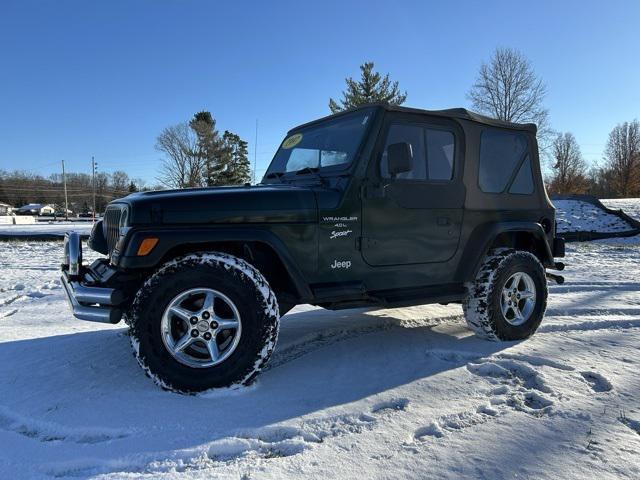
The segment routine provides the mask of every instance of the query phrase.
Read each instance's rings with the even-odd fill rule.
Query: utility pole
[[[67,185],[66,180],[65,167],[64,160],[62,160],[62,172],[64,188],[65,202],[65,219],[68,220],[68,204]]]
[[[256,178],[257,158],[258,134],[258,119],[256,119],[255,137],[254,150],[254,159],[253,178],[253,182],[252,182],[255,186],[256,182]]]
[[[95,179],[97,168],[97,164],[95,161],[94,156],[92,156],[92,174],[93,196],[93,220],[95,223],[96,213],[96,183]]]

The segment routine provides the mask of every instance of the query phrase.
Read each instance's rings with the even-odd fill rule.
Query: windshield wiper
[[[296,175],[299,175],[312,173],[316,173],[320,170],[319,169],[318,167],[305,167],[295,172]]]
[[[281,178],[284,174],[284,172],[270,172],[264,177],[267,179],[277,179],[281,181]]]

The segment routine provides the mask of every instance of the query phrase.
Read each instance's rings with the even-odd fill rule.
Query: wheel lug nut
[[[216,321],[212,321],[210,324],[210,326],[212,329],[216,329],[218,327],[218,323]]]
[[[193,329],[192,331],[191,329],[191,336],[194,337],[194,338],[199,336],[199,331],[197,329]]]
[[[198,318],[194,316],[190,318],[190,323],[193,325],[197,324],[198,320]]]
[[[205,332],[203,336],[204,339],[208,341],[211,340],[212,336],[210,332]]]
[[[210,318],[210,313],[206,311],[202,314],[203,319],[207,320],[208,319]]]

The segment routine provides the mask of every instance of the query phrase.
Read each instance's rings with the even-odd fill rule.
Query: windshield
[[[311,171],[328,167],[345,168],[351,163],[362,141],[364,134],[373,114],[373,110],[365,110],[346,115],[299,130],[285,138],[277,152],[266,174],[282,174],[290,172]]]

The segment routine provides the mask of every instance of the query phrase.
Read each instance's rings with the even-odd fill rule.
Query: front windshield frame
[[[270,174],[277,175],[278,178],[290,178],[296,176],[302,176],[306,174],[324,174],[336,172],[344,172],[354,166],[357,162],[366,139],[371,128],[374,123],[377,109],[373,107],[371,108],[354,110],[315,121],[296,128],[289,131],[281,143],[272,160],[263,178],[262,182],[273,180],[266,177]],[[363,119],[367,117],[366,123],[360,134],[360,137],[351,154],[347,153],[348,157],[348,161],[338,164],[322,165],[318,166],[306,165],[299,169],[285,169],[291,157],[288,157],[285,164],[277,158],[283,150],[283,146],[289,139],[301,133],[303,138],[306,133],[314,132],[319,129],[339,122],[343,122],[354,117]],[[318,160],[323,153],[331,153],[336,152],[330,150],[312,149],[318,151]],[[295,144],[290,150],[295,150]]]

